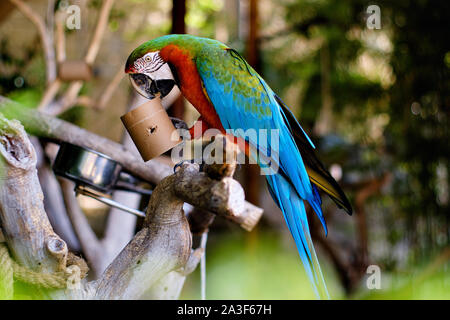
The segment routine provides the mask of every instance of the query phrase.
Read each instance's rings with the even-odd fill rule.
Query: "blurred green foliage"
[[[240,233],[233,233],[217,237],[210,237],[206,251],[206,293],[207,299],[316,299],[310,283],[301,266],[296,249],[292,243],[286,244],[287,238],[283,238],[278,234],[266,232],[253,243]],[[363,279],[361,289],[349,298],[354,299],[450,299],[450,282],[449,263],[443,265],[438,264],[430,271],[430,266],[437,261],[434,256],[431,263],[417,266],[406,272],[399,271],[393,272],[381,272],[381,289],[369,290],[364,284],[367,279]],[[321,256],[324,275],[332,299],[342,299],[346,297],[329,263]],[[194,274],[188,277],[182,292],[181,299],[200,299],[200,271],[198,267]]]
[[[283,239],[280,235],[267,232],[257,238],[257,241],[249,242],[243,233],[231,233],[217,237],[212,234],[208,241],[206,260],[206,291],[207,299],[317,299],[308,278],[304,272],[294,244],[288,237]],[[180,299],[200,299],[200,271],[198,267],[194,275],[188,278]],[[330,294],[335,298],[343,297],[343,293],[333,273],[325,267],[324,274]]]

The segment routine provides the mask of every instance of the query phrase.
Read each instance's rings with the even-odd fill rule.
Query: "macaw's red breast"
[[[196,64],[195,64],[192,56],[187,50],[171,44],[160,50],[160,56],[163,60],[172,64],[176,68],[180,84],[180,90],[185,97],[198,111],[201,115],[203,120],[209,127],[218,129],[223,132],[225,132],[218,115],[203,89],[202,85],[202,81],[198,73]]]
[[[225,130],[223,127],[219,117],[202,86],[202,81],[198,73],[196,64],[194,63],[194,59],[188,51],[175,45],[171,44],[160,50],[160,55],[163,60],[174,65],[177,71],[180,83],[180,90],[186,98],[198,111],[201,115],[200,121],[203,122],[203,130],[198,131],[203,133],[206,128],[214,128],[218,129],[225,134]],[[242,151],[248,156],[250,148],[249,144],[241,138],[226,134],[229,140],[237,144]],[[191,136],[194,131],[195,130],[191,130]]]

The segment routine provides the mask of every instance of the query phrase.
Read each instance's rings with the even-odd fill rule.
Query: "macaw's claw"
[[[176,129],[182,129],[189,130],[189,128],[185,121],[182,120],[174,117],[169,117],[173,124]]]
[[[174,173],[178,171],[176,170],[181,167],[184,163],[191,163],[191,164],[195,163],[195,159],[192,159],[188,160],[183,160],[179,162],[176,164],[175,165],[173,171],[174,169]]]
[[[187,160],[183,160],[176,164],[175,165],[173,171],[174,169],[174,173],[176,172],[178,168],[179,168],[185,163],[192,163],[190,164],[198,163],[194,160],[196,159],[191,159]],[[199,170],[200,172],[203,171],[204,167],[204,163],[199,163]]]

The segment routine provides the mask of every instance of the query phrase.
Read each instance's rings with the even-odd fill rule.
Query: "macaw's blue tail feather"
[[[325,235],[326,237],[328,232],[327,226],[321,207],[322,202],[317,186],[313,185],[312,183],[313,199],[308,201],[311,206],[321,222],[324,229]]]
[[[329,299],[329,295],[314,248],[309,230],[306,212],[303,200],[298,195],[294,187],[280,174],[266,176],[269,187],[269,191],[283,213],[285,220],[297,246],[300,257],[317,297],[322,298]]]

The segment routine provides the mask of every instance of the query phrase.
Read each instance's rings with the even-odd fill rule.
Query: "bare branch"
[[[67,215],[67,211],[63,199],[60,186],[55,176],[48,163],[43,163],[43,165],[39,167],[38,174],[40,182],[44,195],[44,206],[53,228],[58,235],[64,240],[65,240],[70,250],[79,252],[81,249],[79,241],[74,231],[71,223]]]
[[[122,67],[120,67],[111,81],[103,92],[103,93],[95,106],[96,109],[104,109],[119,85],[124,76],[124,72]]]
[[[48,87],[39,106],[39,110],[45,110],[47,114],[57,115],[69,109],[79,101],[78,96],[83,85],[84,81],[73,81],[59,101],[52,103],[57,92],[60,86],[60,79],[52,83],[56,76],[56,65],[53,44],[50,44],[53,59],[54,73],[54,77],[48,83],[53,85]],[[99,18],[94,35],[91,41],[84,60],[87,64],[92,65],[98,53],[100,46],[108,21],[109,14],[111,10],[114,0],[104,0],[100,11]],[[56,32],[57,41],[56,45],[58,62],[63,62],[65,59],[65,47],[64,28],[62,24],[64,13],[58,13],[56,27]],[[99,101],[101,105],[106,104],[120,81],[121,80],[115,78],[105,92],[105,98]],[[84,98],[80,102],[84,105],[88,106],[95,105],[92,100]],[[10,0],[16,2],[21,2],[21,0]],[[41,19],[37,15],[36,18]]]
[[[56,52],[57,62],[60,63],[66,60],[66,46],[64,24],[64,20],[67,15],[62,10],[58,10],[56,14],[56,21],[55,26],[56,24]]]
[[[51,109],[49,108],[46,113],[50,114],[51,115],[58,115],[72,107],[77,101],[77,98],[80,91],[83,85],[83,81],[72,81],[63,96]]]
[[[51,102],[53,101],[61,86],[61,81],[58,79],[56,79],[53,81],[47,86],[45,91],[42,97],[38,107],[39,110],[43,110],[47,109]]]
[[[96,272],[98,269],[97,267],[101,259],[100,254],[102,249],[99,241],[92,229],[86,217],[79,206],[74,193],[74,185],[71,181],[64,179],[60,179],[61,188],[68,215],[71,221],[79,240],[84,253],[91,266],[92,272],[97,276]]]
[[[36,170],[36,155],[33,147],[20,123],[16,121],[8,121],[3,116],[0,120],[1,124],[0,137],[0,152],[2,159],[1,164],[2,182],[0,186],[0,219],[6,240],[16,259],[27,266],[36,270],[42,270],[46,272],[52,272],[57,270],[59,264],[47,249],[47,243],[50,239],[59,238],[54,232],[47,218],[42,201],[43,197]],[[66,248],[67,255],[67,245],[60,239]]]
[[[9,120],[0,114],[0,160],[1,173],[0,196],[0,222],[2,226],[2,233],[14,260],[18,262],[14,268],[14,276],[21,280],[47,289],[38,292],[50,298],[81,298],[87,294],[83,287],[75,292],[69,292],[56,289],[66,286],[71,270],[78,269],[79,277],[83,278],[88,270],[84,260],[69,253],[66,243],[54,232],[44,210],[43,197],[36,170],[36,153],[22,125],[17,120]]]
[[[76,98],[76,104],[82,106],[99,110],[101,110],[108,106],[106,105],[112,97],[124,76],[123,68],[119,68],[118,72],[115,75],[104,90],[102,94],[97,101],[92,98],[88,96],[81,95]]]
[[[99,50],[101,41],[108,22],[109,14],[113,5],[114,0],[104,0],[102,5],[94,35],[91,41],[85,57],[85,61],[89,64],[93,64]]]
[[[34,12],[29,5],[25,3],[21,0],[10,0],[36,27],[39,33],[42,43],[46,64],[46,72],[47,84],[49,84],[56,79],[56,65],[55,56],[52,39],[47,30],[44,22],[42,18]]]

